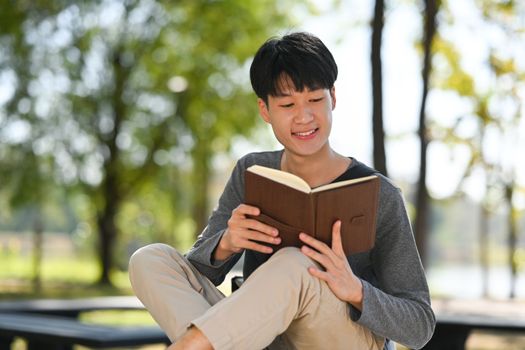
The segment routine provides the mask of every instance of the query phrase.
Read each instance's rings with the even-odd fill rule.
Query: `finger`
[[[234,215],[240,216],[251,215],[256,216],[260,214],[260,210],[257,207],[245,204],[240,204],[237,208],[236,207],[232,213],[232,217]]]
[[[330,247],[323,242],[316,239],[306,234],[302,233],[301,232],[300,237],[301,240],[317,250],[329,259],[331,263],[331,265],[327,262],[323,263],[324,268],[331,268],[339,265],[340,256],[333,251]]]
[[[316,261],[323,266],[326,270],[331,269],[333,269],[334,265],[332,259],[331,259],[326,255],[318,252],[311,248],[307,246],[301,246],[301,251],[307,256]]]
[[[233,231],[233,235],[232,242],[233,246],[239,249],[250,249],[267,253],[272,253],[271,247],[270,250],[261,248],[262,247],[270,248],[258,243],[263,242],[273,244],[278,244],[281,242],[281,238],[277,237],[272,237],[265,234],[254,231],[246,230],[242,229],[238,229]]]
[[[245,217],[233,216],[228,220],[228,226],[231,230],[236,232],[247,231],[256,231],[266,235],[270,237],[274,237],[274,238],[278,237],[279,233],[277,229],[273,227],[260,222],[255,219],[246,219]]]
[[[264,234],[269,235],[275,237],[279,234],[277,229],[273,227],[263,223],[255,219],[245,219],[247,220],[243,220],[242,225],[243,228],[260,232]]]
[[[247,249],[263,253],[267,254],[271,254],[273,251],[274,250],[270,247],[265,246],[252,241],[246,240],[243,245],[244,246],[246,250]]]
[[[249,240],[254,241],[264,242],[272,244],[277,244],[281,243],[281,238],[279,237],[273,237],[264,233],[263,233],[256,231],[251,230],[247,230],[243,235],[243,237]]]
[[[345,255],[342,244],[341,227],[341,222],[342,221],[338,220],[334,223],[332,230],[332,249],[337,255],[341,256],[345,256]]]
[[[331,279],[331,276],[328,272],[322,271],[314,267],[310,267],[309,266],[308,271],[311,275],[320,279],[328,283]]]
[[[300,233],[299,238],[305,243],[320,252],[327,255],[333,254],[333,252],[330,247],[325,244],[324,242],[320,241],[305,233]]]

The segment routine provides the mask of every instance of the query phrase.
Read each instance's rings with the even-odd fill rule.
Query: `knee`
[[[311,267],[318,267],[317,263],[302,253],[300,249],[293,247],[288,247],[279,250],[266,262],[259,267],[253,274],[255,280],[259,277],[264,285],[271,285],[278,286],[287,292],[288,297],[295,295],[301,297],[311,296],[315,298],[320,295],[321,285],[321,280],[311,274],[308,270]],[[251,275],[246,282],[247,283],[252,279]]]
[[[160,243],[155,243],[140,248],[135,251],[130,258],[128,268],[130,278],[133,278],[134,275],[139,275],[151,270],[159,261],[171,255],[176,254],[180,254],[172,247],[168,245]]]
[[[295,247],[287,247],[280,250],[273,255],[269,260],[275,267],[277,269],[285,270],[294,274],[299,273],[305,273],[309,275],[307,271],[309,267],[316,266],[316,263],[311,259],[302,253],[300,249]],[[283,269],[284,265],[287,268]]]

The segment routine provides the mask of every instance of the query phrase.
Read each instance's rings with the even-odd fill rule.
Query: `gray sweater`
[[[380,175],[381,181],[379,199],[375,247],[371,251],[348,256],[349,263],[354,273],[363,281],[363,307],[361,312],[349,304],[349,316],[356,322],[366,327],[376,334],[414,349],[421,348],[432,336],[435,325],[435,317],[430,305],[428,286],[416,247],[401,191],[385,177]],[[222,283],[226,275],[239,259],[243,253],[234,254],[225,261],[213,261],[213,253],[227,227],[227,222],[233,210],[244,201],[244,170],[253,164],[257,164],[279,169],[282,151],[250,153],[238,161],[219,201],[218,205],[213,212],[206,227],[187,255],[190,262],[216,285]],[[351,167],[357,166],[358,162],[354,158]]]

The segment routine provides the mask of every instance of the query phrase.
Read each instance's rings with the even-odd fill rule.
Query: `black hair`
[[[268,96],[278,96],[283,95],[283,88],[291,81],[295,90],[302,91],[306,88],[313,90],[322,88],[331,89],[337,77],[338,71],[336,63],[331,53],[319,38],[311,34],[303,32],[295,32],[279,38],[271,38],[262,45],[256,53],[250,68],[250,78],[253,89],[258,97],[268,103]],[[289,81],[282,80],[289,77]]]

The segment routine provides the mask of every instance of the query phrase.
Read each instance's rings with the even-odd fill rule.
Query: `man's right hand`
[[[242,204],[232,211],[232,215],[228,222],[228,227],[222,237],[215,251],[214,256],[215,260],[225,260],[232,254],[240,252],[245,249],[248,249],[268,254],[272,253],[273,249],[257,242],[263,242],[273,244],[279,244],[281,239],[278,235],[278,230],[275,228],[248,217],[246,215],[255,216],[259,216],[260,210],[256,207]]]

